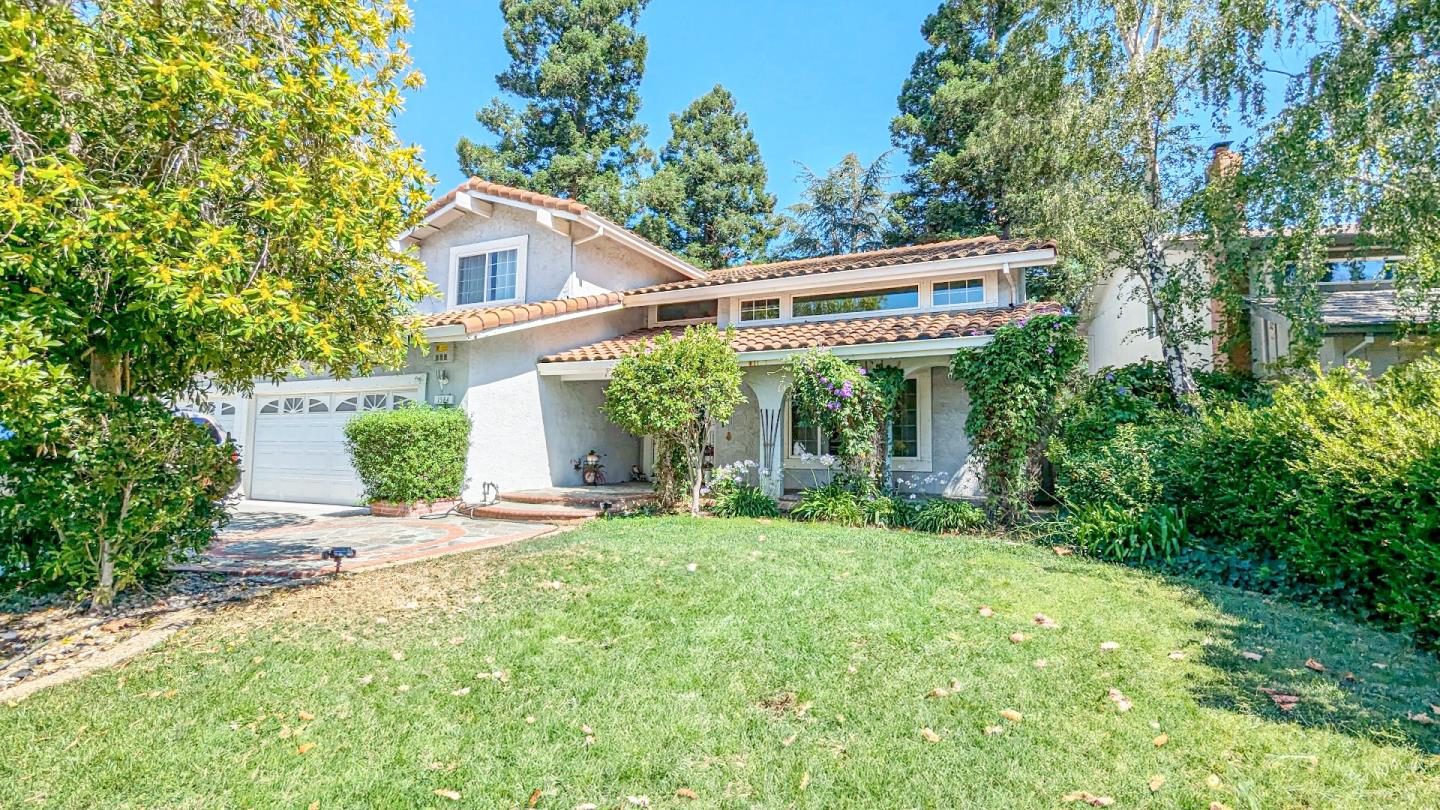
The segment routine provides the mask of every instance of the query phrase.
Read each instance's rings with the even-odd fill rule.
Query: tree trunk
[[[123,355],[104,347],[93,347],[90,358],[90,381],[92,388],[105,394],[118,395],[124,393],[127,361]]]
[[[126,386],[127,358],[105,347],[93,347],[90,360],[90,380],[92,388],[103,393],[117,396],[124,393]],[[109,609],[115,596],[114,579],[114,558],[109,535],[102,522],[100,533],[97,564],[98,580],[92,596],[90,612],[99,613]],[[125,518],[128,511],[133,483],[127,483],[124,488],[117,531],[123,531]]]
[[[100,613],[109,609],[114,600],[114,562],[108,538],[103,536],[100,540],[99,555],[99,578],[93,594],[90,609],[90,613]]]
[[[1165,262],[1162,237],[1156,234],[1146,238],[1145,259],[1150,304],[1155,314],[1156,335],[1161,342],[1162,356],[1171,389],[1181,408],[1187,411],[1191,411],[1190,399],[1198,390],[1192,371],[1173,327],[1179,314],[1172,311],[1171,302],[1165,301],[1156,291],[1164,289],[1169,281],[1169,270]]]

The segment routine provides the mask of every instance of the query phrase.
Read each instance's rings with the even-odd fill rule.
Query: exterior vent
[[[436,363],[446,363],[451,362],[452,358],[451,345],[448,343],[436,343],[432,345],[431,360]]]

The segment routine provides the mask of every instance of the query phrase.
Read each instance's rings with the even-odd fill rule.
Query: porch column
[[[773,368],[767,369],[751,369],[746,372],[746,381],[755,395],[760,418],[760,443],[758,459],[761,467],[760,483],[763,490],[772,497],[783,495],[784,481],[784,449],[781,445],[783,438],[783,409],[786,380],[780,372]]]

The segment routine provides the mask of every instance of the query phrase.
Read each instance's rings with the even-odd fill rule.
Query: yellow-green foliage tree
[[[430,289],[418,264],[396,253],[389,241],[417,217],[427,182],[415,148],[400,144],[392,128],[403,88],[419,84],[400,36],[411,20],[404,3],[367,0],[109,0],[82,2],[10,0],[0,14],[0,334],[24,336],[0,346],[0,424],[13,426],[14,436],[0,444],[0,465],[66,456],[76,443],[67,426],[85,424],[85,409],[107,397],[179,399],[206,377],[223,388],[244,388],[252,378],[277,378],[301,364],[355,375],[399,360],[413,336],[402,317]],[[42,376],[50,396],[31,395]]]

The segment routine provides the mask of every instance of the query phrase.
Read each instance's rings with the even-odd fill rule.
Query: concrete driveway
[[[449,554],[502,545],[547,533],[555,527],[544,524],[466,518],[455,515],[415,519],[371,517],[367,508],[282,502],[242,500],[232,510],[232,520],[207,552],[181,565],[174,566],[174,570],[257,576],[312,577],[334,572],[334,562],[320,558],[323,550],[343,546],[355,549],[356,557],[342,561],[343,572],[405,563]]]

